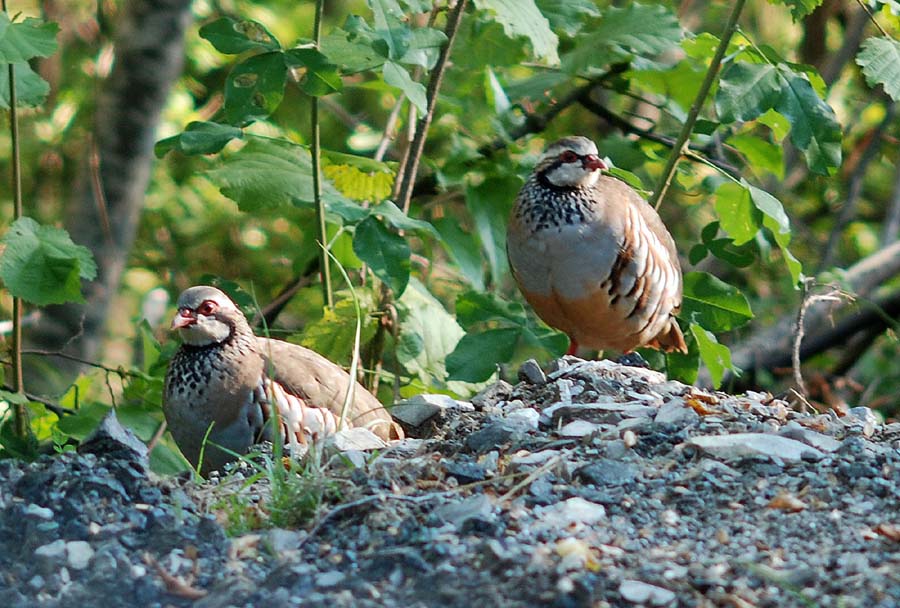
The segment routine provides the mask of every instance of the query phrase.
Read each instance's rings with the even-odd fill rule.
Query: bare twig
[[[801,346],[805,332],[805,319],[808,308],[817,302],[833,302],[840,301],[841,291],[835,288],[825,294],[811,296],[810,292],[814,284],[814,279],[810,278],[803,282],[803,299],[799,308],[795,327],[792,351],[792,370],[797,392],[803,397],[804,403],[803,411],[806,411],[806,401],[809,395],[802,376],[801,367]]]
[[[889,38],[891,37],[888,33],[877,21],[867,5],[861,0],[856,0],[858,5],[864,10],[867,15],[869,19],[876,27],[884,37]]]
[[[679,161],[687,147],[688,141],[707,96],[717,75],[723,58],[736,28],[738,18],[745,4],[745,0],[736,0],[730,14],[718,46],[696,97],[688,113],[686,120],[669,157],[660,182],[650,202],[654,208],[658,209],[672,181]]]
[[[108,373],[116,374],[122,377],[129,377],[142,378],[146,377],[144,374],[127,370],[121,367],[115,368],[74,355],[58,351],[53,351],[34,349],[23,349],[21,354],[28,355],[57,357],[75,362],[102,370]]]
[[[456,6],[450,12],[445,30],[447,41],[441,51],[436,64],[431,74],[426,92],[427,110],[417,123],[416,130],[402,174],[402,179],[397,204],[404,212],[408,211],[421,157],[423,152],[428,130],[433,117],[443,76],[448,64],[450,53],[468,0],[457,0]]]
[[[161,423],[151,439],[147,444],[148,452],[152,452],[161,439],[167,428],[167,421],[164,419]]]

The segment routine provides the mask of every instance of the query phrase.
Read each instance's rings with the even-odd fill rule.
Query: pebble
[[[71,541],[66,544],[67,561],[68,567],[74,570],[82,570],[88,567],[90,561],[94,554],[94,550],[88,542],[84,541]]]
[[[795,440],[775,435],[763,433],[737,433],[733,434],[694,436],[687,443],[701,449],[714,456],[727,460],[738,459],[753,456],[766,456],[786,461],[799,461],[807,454],[811,454],[817,457],[825,456],[819,450]]]
[[[539,521],[535,523],[539,528],[559,527],[566,528],[574,526],[594,525],[606,519],[606,511],[602,505],[586,500],[580,497],[574,497],[549,506],[536,508]]]
[[[634,481],[638,474],[637,468],[630,464],[616,460],[604,459],[597,461],[580,468],[575,471],[575,476],[580,479],[585,483],[593,484],[599,486],[620,486]]]
[[[637,580],[626,579],[621,582],[618,591],[625,600],[635,604],[641,604],[653,606],[667,606],[673,604],[676,599],[676,594],[667,589],[653,585]]]
[[[535,359],[527,359],[520,367],[518,371],[518,377],[520,381],[535,385],[544,385],[547,381],[547,376]]]
[[[685,426],[696,423],[701,418],[693,409],[687,406],[680,400],[673,399],[664,403],[657,412],[655,418],[655,422],[661,424],[669,424],[677,426]]]

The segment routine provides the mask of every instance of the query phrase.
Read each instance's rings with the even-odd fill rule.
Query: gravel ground
[[[328,442],[319,466],[308,469],[296,502],[279,510],[302,520],[302,499],[321,490],[326,500],[295,529],[265,528],[238,533],[249,524],[266,525],[276,506],[275,490],[247,464],[200,485],[186,479],[158,479],[147,472],[146,448],[111,421],[79,452],[44,458],[32,464],[0,460],[0,606],[563,606],[900,607],[900,423],[880,424],[867,408],[855,408],[843,417],[802,415],[765,393],[731,396],[687,387],[648,370],[568,358],[554,363],[548,376],[532,363],[523,367],[517,387],[500,382],[466,404],[438,396],[418,397],[393,410],[413,438],[376,451],[347,449],[365,438]]]

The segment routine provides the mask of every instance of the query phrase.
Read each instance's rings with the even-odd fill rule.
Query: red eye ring
[[[565,150],[560,154],[559,158],[562,162],[566,163],[570,163],[577,162],[579,158],[578,154],[571,150]]]
[[[205,300],[197,309],[198,314],[206,315],[210,315],[215,312],[218,307],[217,303],[211,300]]]

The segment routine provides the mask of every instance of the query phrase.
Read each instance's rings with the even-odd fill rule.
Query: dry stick
[[[318,98],[313,96],[311,102],[311,115],[312,135],[311,150],[314,196],[316,215],[320,244],[319,256],[323,295],[323,301],[326,307],[330,309],[334,307],[334,301],[327,248],[326,215],[321,191],[320,142],[320,129],[318,113]],[[318,50],[321,35],[324,0],[316,0],[313,37],[315,45]]]
[[[10,63],[8,67],[9,91],[9,100],[10,104],[9,117],[12,151],[12,183],[14,198],[14,221],[22,217],[23,210],[20,153],[17,113],[17,99],[14,64]],[[13,295],[12,361],[13,391],[20,395],[24,395],[24,385],[22,365],[22,327],[23,305],[22,298]],[[16,436],[23,439],[29,435],[28,417],[26,408],[24,403],[15,403],[14,408],[14,427]],[[7,5],[6,0],[2,0],[2,11],[7,15]]]
[[[876,27],[885,38],[891,38],[887,31],[879,24],[870,10],[862,0],[856,0],[858,5],[865,11],[868,16],[870,20]]]
[[[650,202],[654,208],[658,209],[673,179],[680,158],[687,149],[687,144],[697,119],[715,79],[731,38],[736,28],[737,21],[746,0],[736,0],[727,22],[721,39],[702,84],[690,109],[686,120],[670,155],[660,183]]]
[[[433,117],[437,102],[438,94],[442,81],[444,73],[447,67],[451,49],[461,22],[467,0],[457,0],[457,4],[451,11],[445,31],[448,40],[442,49],[428,84],[427,91],[427,111],[418,121],[414,138],[404,168],[397,204],[404,212],[408,212],[420,160],[423,152],[428,130]]]

